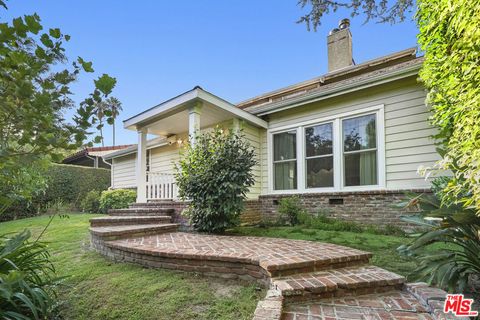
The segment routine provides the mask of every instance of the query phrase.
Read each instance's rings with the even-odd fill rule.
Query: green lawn
[[[44,240],[48,241],[51,254],[59,275],[68,277],[60,293],[62,317],[66,319],[188,319],[251,319],[258,300],[264,296],[265,292],[256,290],[257,285],[204,277],[193,274],[163,270],[146,269],[139,266],[119,263],[113,263],[89,249],[88,219],[97,215],[83,214],[70,214],[68,220],[56,217],[44,236]],[[35,234],[39,234],[48,221],[48,217],[38,217],[8,222],[0,223],[0,233],[14,232],[29,228]]]
[[[62,315],[66,319],[244,319],[250,319],[257,303],[265,294],[265,290],[258,290],[256,285],[199,276],[194,274],[162,270],[145,269],[139,266],[112,262],[89,249],[88,224],[89,218],[97,216],[89,214],[70,214],[68,219],[56,217],[44,236],[44,240],[48,241],[53,260],[60,276],[68,276],[60,293]],[[397,255],[396,249],[399,245],[408,242],[408,238],[360,233],[321,230],[298,227],[240,227],[231,232],[242,235],[277,237],[329,242],[365,250],[374,253],[372,263],[406,276],[416,264]],[[47,216],[0,223],[0,233],[14,232],[29,228],[35,234],[39,234],[48,221]]]
[[[240,227],[231,232],[239,235],[260,236],[275,237],[326,242],[342,245],[367,251],[373,253],[372,264],[376,265],[399,274],[406,276],[415,268],[416,264],[413,260],[404,258],[398,255],[396,249],[402,244],[408,243],[411,239],[404,237],[389,236],[366,233],[359,233],[339,231],[329,231],[314,229],[310,229],[299,226],[293,227],[270,227],[266,228],[254,227]]]

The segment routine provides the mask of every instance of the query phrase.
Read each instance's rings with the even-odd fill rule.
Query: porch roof
[[[199,102],[203,103],[201,127],[212,125],[233,118],[238,118],[246,121],[258,127],[264,128],[268,128],[268,123],[262,119],[250,113],[239,108],[225,100],[207,91],[203,90],[199,85],[192,89],[173,98],[163,102],[128,119],[124,121],[124,128],[131,130],[138,130],[141,128],[147,128],[149,133],[165,136],[179,133],[183,131],[188,131],[188,118],[189,108]]]

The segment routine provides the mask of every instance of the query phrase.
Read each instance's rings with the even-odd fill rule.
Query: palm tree
[[[113,133],[113,146],[115,146],[115,120],[116,118],[122,110],[122,105],[119,99],[118,99],[114,97],[111,97],[106,100],[106,104],[108,105],[109,110],[111,114]]]
[[[95,113],[97,118],[99,122],[99,124],[96,129],[99,129],[102,143],[102,146],[104,146],[103,126],[103,121],[105,114],[109,112],[109,107],[106,101],[100,101],[95,104]]]

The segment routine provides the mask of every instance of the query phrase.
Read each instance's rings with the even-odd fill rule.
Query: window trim
[[[336,187],[335,176],[335,172],[337,165],[335,165],[336,161],[335,150],[335,142],[336,128],[335,121],[325,121],[321,122],[311,125],[306,125],[301,127],[301,129],[303,140],[302,149],[304,149],[303,155],[304,155],[303,159],[304,165],[304,172],[300,174],[304,175],[304,184],[302,185],[304,190],[311,190],[334,191]],[[311,128],[317,126],[325,125],[326,124],[331,124],[332,128],[332,153],[327,155],[312,156],[308,157],[306,155],[306,150],[305,139],[306,129]],[[307,187],[307,160],[312,159],[323,158],[325,157],[333,157],[333,167],[334,171],[333,173],[334,177],[333,186],[331,187]]]
[[[267,174],[268,194],[288,194],[342,192],[383,190],[386,186],[385,159],[385,128],[384,105],[382,104],[356,110],[299,122],[298,123],[281,126],[267,130]],[[353,118],[368,114],[376,114],[377,162],[377,185],[355,186],[344,186],[344,169],[342,133],[342,120]],[[323,124],[328,122],[332,122],[334,171],[334,187],[306,188],[306,167],[305,128]],[[297,189],[283,190],[274,190],[273,173],[273,134],[275,134],[293,130],[297,130],[296,138],[297,154],[296,152],[297,170]]]
[[[299,157],[298,148],[298,139],[299,141],[298,135],[299,131],[294,128],[285,130],[277,131],[269,135],[270,139],[270,143],[271,149],[270,151],[271,155],[271,161],[269,160],[270,165],[269,166],[269,174],[271,177],[271,187],[273,191],[275,183],[273,173],[275,164],[282,163],[292,162],[296,162],[296,179],[297,189],[292,189],[274,190],[277,191],[294,191],[298,190],[300,181],[299,180],[299,174],[298,155]],[[273,136],[277,134],[288,132],[293,132],[291,131],[295,131],[295,137],[296,147],[295,158],[283,160],[274,160],[273,152],[274,144],[273,145],[274,140]]]

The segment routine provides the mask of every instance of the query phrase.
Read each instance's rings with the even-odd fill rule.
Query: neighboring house
[[[86,147],[71,155],[65,158],[62,162],[64,164],[69,164],[83,166],[98,168],[103,168],[110,169],[111,166],[110,163],[105,162],[102,157],[119,150],[127,148],[133,145],[120,145],[118,146],[96,147]]]
[[[333,30],[328,37],[328,73],[320,77],[284,88],[235,104],[229,102],[198,87],[177,96],[124,121],[124,128],[138,132],[138,145],[106,155],[105,159],[112,160],[112,188],[138,188],[138,202],[176,197],[175,182],[172,174],[175,162],[180,158],[181,145],[198,130],[204,130],[218,125],[235,130],[242,130],[256,152],[259,165],[254,168],[257,183],[249,190],[247,211],[270,215],[276,212],[279,198],[294,194],[299,195],[305,207],[312,212],[328,212],[333,216],[383,224],[397,222],[402,210],[391,206],[404,196],[405,191],[428,192],[431,184],[416,172],[419,166],[431,166],[440,158],[430,137],[436,132],[428,123],[429,112],[425,104],[426,91],[418,80],[418,73],[424,58],[417,57],[415,47],[359,64],[353,63],[352,40],[348,21],[343,21],[339,28]],[[147,134],[158,138],[147,141]]]

